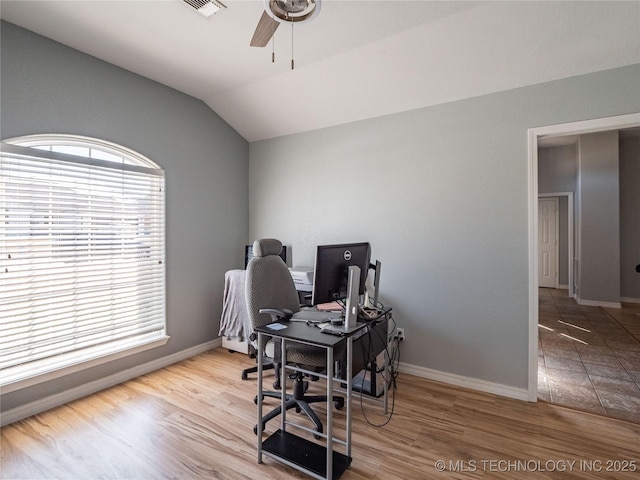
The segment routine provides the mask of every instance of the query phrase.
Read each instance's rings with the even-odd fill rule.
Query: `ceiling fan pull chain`
[[[292,22],[291,24],[292,31],[291,36],[291,68],[293,71],[294,67],[294,48],[293,29],[294,25]]]
[[[275,63],[275,34],[271,36],[272,43],[272,63]]]

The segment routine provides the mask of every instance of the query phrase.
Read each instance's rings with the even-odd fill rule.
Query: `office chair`
[[[300,310],[299,299],[291,274],[280,256],[282,245],[280,241],[275,239],[259,239],[254,242],[253,247],[254,258],[247,264],[246,283],[246,298],[249,317],[254,328],[278,321],[287,321]],[[282,395],[286,395],[285,410],[293,408],[298,412],[303,411],[315,425],[316,431],[322,433],[323,427],[319,418],[309,405],[318,402],[326,402],[326,395],[305,395],[308,385],[301,372],[295,372],[293,393],[274,391],[263,391],[263,397],[282,399]],[[286,363],[302,366],[307,370],[320,372],[326,368],[326,351],[321,348],[290,342],[287,346]],[[259,349],[272,358],[275,366],[276,379],[274,389],[280,389],[281,350],[280,341],[270,341],[270,345],[262,345]],[[281,414],[281,405],[263,416],[263,429],[266,422]],[[339,410],[344,404],[344,398],[334,396],[334,404]],[[334,358],[338,359],[345,352],[336,350]],[[257,424],[253,430],[257,434]],[[271,340],[264,336],[266,342]]]

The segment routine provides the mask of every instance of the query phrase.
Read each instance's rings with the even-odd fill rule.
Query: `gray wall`
[[[382,261],[381,300],[394,308],[394,318],[407,331],[401,359],[408,364],[523,389],[527,388],[528,342],[528,213],[527,132],[528,128],[640,111],[640,98],[636,92],[640,81],[640,65],[625,67],[305,133],[250,144],[250,237],[274,236],[293,246],[293,266],[312,266],[316,244],[368,240],[373,244],[373,257]]]
[[[121,144],[147,156],[166,169],[167,321],[170,340],[165,346],[36,386],[1,396],[2,409],[6,410],[120,371],[215,339],[219,329],[224,271],[243,266],[243,247],[248,237],[248,143],[208,107],[203,102],[2,21],[1,28],[1,138],[38,133],[69,133],[101,138]]]
[[[578,188],[580,192],[579,199],[579,217],[578,224],[579,232],[578,259],[579,266],[576,295],[582,300],[616,303],[620,301],[620,209],[619,186],[619,142],[618,131],[607,131],[580,136],[578,145],[579,157],[579,169]]]
[[[565,146],[538,148],[538,193],[544,193],[573,192],[575,195],[578,163],[577,158],[577,146],[574,144]],[[568,285],[569,280],[568,275],[568,244],[569,240],[568,223],[568,196],[561,196],[559,202],[559,285]]]
[[[577,142],[576,144],[555,147],[541,148],[538,151],[539,156],[538,161],[538,189],[539,193],[565,192],[575,192],[578,169],[577,152]]]
[[[636,272],[635,266],[640,263],[640,137],[626,138],[622,136],[620,142],[620,216],[621,228],[620,232],[621,244],[621,297],[640,299],[640,273]]]

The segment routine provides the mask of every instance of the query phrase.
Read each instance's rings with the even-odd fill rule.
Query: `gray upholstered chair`
[[[246,281],[246,297],[248,312],[253,328],[271,323],[277,320],[286,321],[300,310],[299,299],[293,280],[287,267],[279,255],[282,248],[281,241],[274,239],[259,239],[254,242],[253,247],[254,256],[247,266]],[[304,411],[319,432],[323,431],[322,422],[308,404],[319,402],[326,402],[326,395],[305,395],[308,385],[299,371],[293,375],[294,381],[293,393],[286,393],[286,409],[295,408],[297,412]],[[299,365],[310,371],[320,371],[326,369],[326,353],[324,349],[290,342],[287,346],[287,363]],[[273,341],[271,347],[265,344],[261,350],[272,356],[275,365],[276,379],[273,388],[280,389],[281,345]],[[281,413],[281,405],[263,416],[263,426]],[[277,391],[263,391],[263,396],[280,399],[283,392]],[[341,397],[334,397],[335,408],[342,408],[345,400]],[[335,351],[335,358],[339,359],[342,352]],[[257,425],[253,430],[257,432]],[[268,340],[267,336],[262,337]]]

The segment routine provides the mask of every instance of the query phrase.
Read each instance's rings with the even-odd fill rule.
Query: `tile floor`
[[[540,400],[581,410],[640,423],[640,304],[624,304],[622,309],[581,306],[567,296],[567,290],[539,288],[539,317],[538,396]]]

